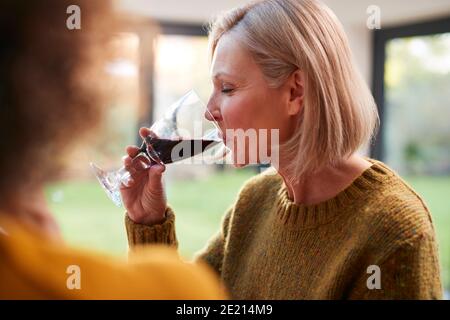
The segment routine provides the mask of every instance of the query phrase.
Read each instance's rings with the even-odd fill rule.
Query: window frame
[[[370,147],[370,157],[383,161],[385,154],[384,128],[385,114],[385,73],[386,51],[386,46],[387,42],[393,39],[399,38],[419,36],[425,36],[450,32],[450,16],[442,18],[398,26],[380,29],[373,32],[373,47],[372,92],[377,105],[380,119],[380,126],[374,141]]]

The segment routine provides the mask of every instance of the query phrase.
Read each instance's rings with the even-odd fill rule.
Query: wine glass
[[[137,154],[132,160],[133,164],[138,161],[138,167],[145,170],[155,163],[168,164],[184,160],[190,160],[195,159],[196,163],[209,163],[224,159],[230,150],[222,140],[222,133],[217,123],[206,119],[205,115],[210,114],[209,119],[215,119],[195,92],[191,90],[174,103],[165,111],[164,116],[153,124],[150,128],[151,134],[145,138]],[[131,177],[131,167],[122,166],[119,170],[106,171],[91,162],[91,167],[95,175],[108,196],[117,206],[122,206],[120,188],[122,184],[127,185]]]

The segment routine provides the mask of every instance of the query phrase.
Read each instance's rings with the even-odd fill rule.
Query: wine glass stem
[[[124,166],[121,167],[121,168],[116,171],[116,174],[114,178],[118,180],[119,182],[119,187],[122,183],[126,186],[129,182],[131,178],[131,174],[129,170],[130,170],[128,167],[128,169]],[[131,160],[132,164],[135,161],[144,154],[144,155],[148,157],[147,148],[145,142],[143,142],[138,152]]]
[[[121,184],[128,185],[129,182],[131,178],[131,174],[130,173],[126,168],[127,167],[123,166],[121,168],[117,170],[116,174],[116,178],[119,182],[119,186]]]

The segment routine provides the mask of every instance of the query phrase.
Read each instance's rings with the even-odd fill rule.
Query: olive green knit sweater
[[[288,197],[287,189],[280,175],[263,173],[251,179],[243,186],[235,203],[224,216],[221,229],[195,258],[205,260],[219,274],[234,299],[438,299],[442,296],[436,238],[430,213],[423,201],[399,176],[381,162],[367,158],[373,165],[335,197],[319,204],[306,206],[293,203]],[[126,216],[126,226],[130,245],[157,243],[177,244],[174,225],[175,216],[169,205],[166,214],[166,221],[159,225],[149,226],[135,224]]]

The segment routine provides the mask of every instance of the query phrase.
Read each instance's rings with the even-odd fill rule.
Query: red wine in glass
[[[199,139],[182,139],[176,140],[164,139],[148,136],[144,141],[140,148],[140,152],[144,153],[151,159],[152,163],[157,163],[161,162],[164,164],[168,164],[183,160],[197,155],[204,152],[209,147],[221,142],[217,140]]]

